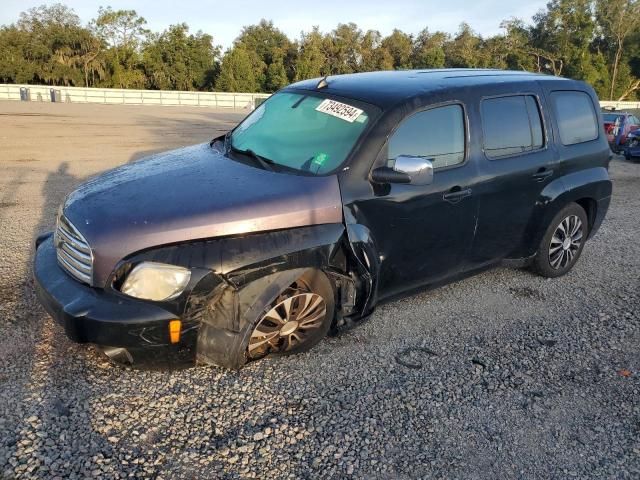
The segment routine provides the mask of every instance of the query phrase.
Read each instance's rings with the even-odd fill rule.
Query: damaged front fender
[[[135,256],[123,263],[130,265],[143,261],[158,261],[188,267],[197,272],[195,283],[184,297],[176,300],[175,310],[188,325],[198,325],[196,356],[199,362],[237,368],[243,364],[248,332],[267,306],[308,269],[322,270],[331,281],[335,294],[336,314],[340,323],[346,316],[358,318],[363,309],[371,306],[372,276],[366,266],[373,254],[365,231],[354,229],[348,234],[343,224],[325,224],[321,225],[209,240],[159,248]],[[349,244],[352,237],[356,243],[355,247]]]

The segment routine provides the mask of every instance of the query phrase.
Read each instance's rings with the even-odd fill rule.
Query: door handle
[[[449,192],[443,195],[443,200],[444,200],[450,203],[455,204],[459,202],[472,194],[472,190],[469,188],[463,189],[457,186],[452,188]]]
[[[541,182],[552,176],[554,172],[552,169],[548,169],[542,168],[536,173],[532,175],[533,179],[537,181],[537,182]]]

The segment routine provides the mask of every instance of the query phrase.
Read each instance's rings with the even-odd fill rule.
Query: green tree
[[[235,46],[227,51],[222,61],[220,72],[216,84],[218,90],[230,92],[256,92],[260,91],[260,84],[255,75],[254,64],[250,54],[243,48],[239,46]]]
[[[284,63],[284,53],[274,53],[271,63],[267,66],[265,88],[267,92],[274,92],[287,85],[289,81]]]
[[[157,89],[196,90],[212,90],[213,82],[219,68],[218,59],[220,52],[220,48],[213,45],[213,37],[200,31],[195,34],[189,34],[189,29],[187,25],[183,24],[173,25],[160,34],[150,35],[142,50],[142,61],[147,80],[147,87]]]
[[[333,30],[329,36],[329,51],[328,58],[330,73],[335,74],[339,74],[354,73],[360,71],[361,59],[361,48],[363,37],[363,33],[354,22],[347,24],[339,24],[335,30]]]
[[[448,67],[461,68],[475,68],[485,66],[485,59],[483,58],[482,45],[483,41],[481,37],[475,33],[467,23],[462,23],[457,34],[453,40],[445,45],[446,63]]]
[[[542,56],[546,56],[546,64],[553,74],[558,75],[564,74],[577,79],[584,79],[582,68],[589,60],[584,58],[590,56],[590,49],[594,36],[596,27],[592,9],[592,0],[553,0],[547,4],[547,10],[534,15],[534,24],[531,37],[532,45]]]
[[[449,41],[449,37],[446,33],[438,32],[431,34],[426,27],[417,36],[414,42],[411,57],[411,62],[414,68],[441,68],[445,66],[445,53],[444,46]]]
[[[502,42],[501,46],[504,50],[504,57],[505,67],[509,69],[516,70],[535,71],[540,72],[543,67],[536,62],[537,57],[530,45],[530,30],[521,19],[514,18],[503,21],[500,26],[506,32],[502,37]]]
[[[308,34],[303,33],[301,37],[299,51],[294,79],[298,81],[301,80],[323,76],[328,73],[327,68],[326,41],[316,25]]]
[[[394,69],[408,69],[412,68],[413,40],[411,36],[403,32],[398,29],[394,29],[392,33],[383,39],[381,45],[384,49],[388,51],[393,61],[392,65]]]
[[[360,55],[361,59],[358,71],[392,70],[394,67],[394,60],[389,50],[383,47],[382,42],[383,42],[381,34],[376,30],[368,30],[363,36],[360,48]]]
[[[30,44],[30,37],[27,32],[13,25],[9,26],[4,26],[0,28],[0,81],[3,83],[29,83],[34,81],[39,66],[33,59],[28,57],[28,47]]]
[[[97,18],[93,20],[91,24],[98,37],[104,41],[109,47],[106,57],[112,78],[112,85],[123,88],[140,87],[144,86],[145,80],[140,63],[139,47],[149,33],[145,26],[147,22],[144,18],[138,15],[135,10],[114,10],[110,7],[105,8],[100,7]]]
[[[625,44],[630,35],[640,27],[640,2],[636,0],[596,0],[596,17],[602,33],[603,42],[611,60],[611,71],[609,96],[609,100],[613,100],[616,90],[618,77],[620,70],[620,65],[623,59]],[[623,98],[631,93],[626,87],[620,92]],[[628,77],[630,73],[624,72],[623,74]]]
[[[56,4],[49,6],[43,5],[22,13],[16,25],[3,28],[0,43],[0,70],[4,71],[3,76],[14,76],[14,81],[40,83],[55,85],[88,85],[88,75],[90,70],[99,71],[99,59],[100,49],[90,31],[81,26],[79,18],[73,10],[61,4]]]
[[[240,47],[250,54],[254,76],[258,82],[262,91],[273,91],[274,86],[281,84],[283,67],[287,78],[283,85],[295,76],[295,68],[293,64],[296,51],[295,47],[285,34],[274,26],[273,22],[262,19],[258,24],[243,27],[241,34],[234,42],[234,46]],[[269,68],[273,62],[277,64],[269,72]]]

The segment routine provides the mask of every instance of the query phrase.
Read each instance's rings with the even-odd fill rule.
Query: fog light
[[[181,324],[181,320],[176,320],[169,321],[169,331],[170,343],[174,344],[180,342]]]

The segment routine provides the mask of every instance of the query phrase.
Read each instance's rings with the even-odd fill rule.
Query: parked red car
[[[628,134],[640,128],[640,120],[633,114],[625,112],[603,112],[604,127],[611,150],[616,153],[621,153],[624,149]]]

